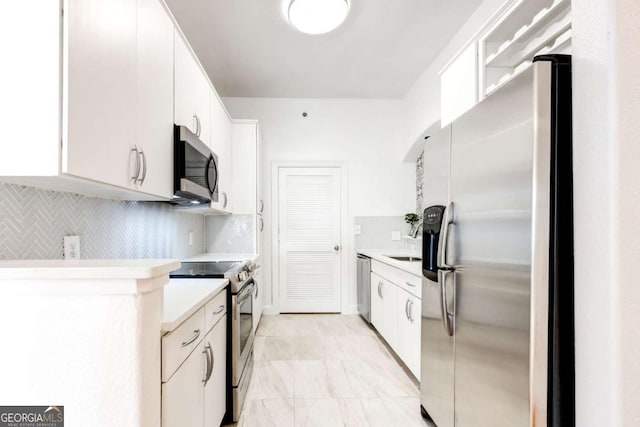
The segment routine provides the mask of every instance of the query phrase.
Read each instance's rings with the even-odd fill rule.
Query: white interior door
[[[339,167],[319,168],[298,168],[284,167],[279,169],[279,277],[280,312],[341,312],[341,307],[341,210],[341,171]]]

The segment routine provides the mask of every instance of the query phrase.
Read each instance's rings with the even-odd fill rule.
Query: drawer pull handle
[[[406,284],[407,285],[412,287],[416,287],[417,286],[407,281]]]
[[[217,315],[223,312],[225,308],[225,306],[224,305],[220,305],[219,308],[219,310],[213,312],[213,315]]]
[[[182,347],[185,347],[189,345],[195,341],[200,335],[200,329],[196,329],[198,330],[194,330],[194,336],[190,339],[189,340],[182,343]]]

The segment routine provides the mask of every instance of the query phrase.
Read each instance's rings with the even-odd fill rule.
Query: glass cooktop
[[[217,262],[182,262],[181,268],[177,269],[170,273],[170,278],[224,278],[225,273],[239,270],[243,266],[244,262],[240,261],[221,261]]]

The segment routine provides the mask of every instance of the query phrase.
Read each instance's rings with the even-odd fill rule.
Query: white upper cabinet
[[[440,75],[441,83],[441,126],[444,126],[454,120],[472,107],[477,103],[478,83],[477,44],[471,43],[443,69]]]
[[[116,199],[141,200],[166,200],[171,196],[173,97],[173,23],[160,0],[66,0],[59,2],[29,1],[13,2],[0,21],[5,40],[13,40],[9,53],[24,72],[12,72],[4,83],[1,106],[12,126],[7,130],[7,140],[21,142],[8,161],[0,161],[0,175],[5,181]],[[30,70],[39,70],[38,76]]]
[[[243,121],[236,121],[233,125],[233,137],[232,141],[233,163],[233,180],[235,200],[234,207],[234,213],[242,215],[256,215],[257,191],[258,150],[257,127],[257,122]]]
[[[571,54],[572,23],[571,0],[507,0],[468,43],[466,47],[451,60],[441,72],[441,124],[443,128],[485,98],[505,86],[508,82],[532,69],[533,60],[537,55],[552,54]]]
[[[137,0],[66,0],[64,18],[65,22],[64,41],[68,54],[67,61],[63,65],[67,91],[63,99],[63,107],[66,118],[63,122],[63,142],[62,171],[72,175],[118,186],[135,188],[134,175],[140,160],[138,155],[132,150],[136,144],[137,116],[136,100],[138,75],[136,65],[137,47]]]
[[[21,67],[5,67],[1,87],[0,107],[7,122],[5,141],[14,141],[11,155],[0,159],[0,179],[7,182],[123,200],[169,200],[173,193],[173,124],[185,125],[219,156],[220,200],[209,207],[229,214],[233,202],[232,129],[231,121],[208,78],[161,0],[65,0],[59,1],[25,0],[7,4],[0,17],[0,29],[4,40],[11,40],[4,54]]]
[[[206,144],[211,146],[211,107],[212,89],[206,76],[193,56],[189,47],[177,28],[175,34],[175,49],[174,56],[175,60],[174,91],[174,119],[176,124],[186,126]]]
[[[241,215],[252,215],[253,219],[254,249],[255,253],[261,253],[261,234],[264,229],[264,222],[263,215],[265,208],[262,198],[260,172],[261,139],[259,126],[257,121],[247,120],[238,120],[233,122],[233,137],[232,141],[234,213]]]
[[[0,36],[2,40],[3,64],[0,74],[0,110],[3,121],[3,154],[0,158],[0,176],[50,176],[59,174],[60,148],[60,82],[61,78],[60,25],[60,2],[45,0],[23,0],[3,3],[0,15]],[[8,64],[20,64],[12,66]]]
[[[174,62],[173,49],[174,25],[160,0],[138,0],[138,9],[137,102],[137,137],[136,144],[141,153],[143,171],[137,184],[141,191],[170,198],[173,193],[173,182],[172,178],[173,162],[173,66]]]
[[[235,195],[233,191],[233,175],[232,171],[233,165],[232,140],[232,123],[224,107],[218,97],[212,93],[211,102],[211,148],[218,157],[218,169],[219,173],[218,192],[218,202],[212,202],[211,207],[224,212],[232,212],[234,209]]]
[[[534,56],[553,53],[558,54],[571,54],[571,34],[572,20],[570,0],[515,0],[505,6],[504,11],[496,16],[494,23],[489,25],[478,41],[480,72],[480,97],[483,98],[490,95],[516,77],[531,70]]]

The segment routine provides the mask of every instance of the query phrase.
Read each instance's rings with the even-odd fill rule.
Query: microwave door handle
[[[210,156],[207,162],[205,169],[205,181],[207,185],[207,189],[209,193],[213,194],[215,189],[215,183],[212,184],[209,180],[209,171],[212,166],[214,162],[213,156]],[[216,181],[217,179],[217,173],[216,175]]]

